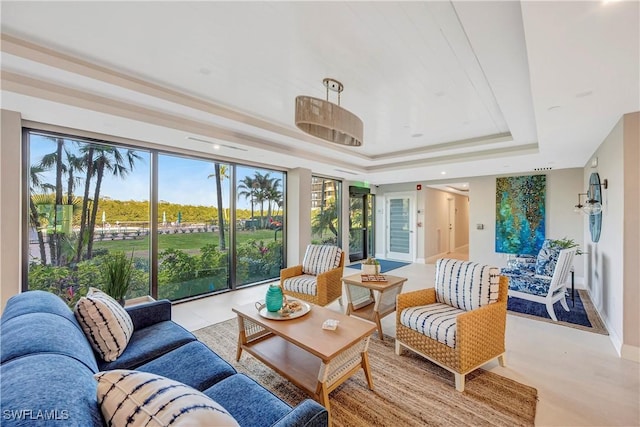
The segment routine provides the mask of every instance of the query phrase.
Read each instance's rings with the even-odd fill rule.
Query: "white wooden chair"
[[[553,306],[555,302],[560,301],[562,306],[567,312],[570,311],[566,301],[566,281],[572,265],[573,258],[576,252],[576,248],[559,250],[558,256],[552,276],[541,275],[530,272],[515,273],[513,270],[503,270],[502,274],[509,278],[509,296],[523,299],[539,303],[545,304],[549,315],[553,321],[557,321]]]

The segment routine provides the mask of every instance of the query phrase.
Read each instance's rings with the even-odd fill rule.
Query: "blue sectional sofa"
[[[309,398],[292,408],[253,380],[240,373],[186,330],[171,320],[171,304],[167,301],[158,301],[127,308],[134,325],[134,333],[123,354],[116,361],[105,363],[94,353],[73,313],[59,297],[43,291],[30,291],[12,297],[8,302],[1,319],[0,345],[0,425],[5,426],[100,426],[105,425],[96,397],[97,383],[93,376],[98,371],[125,369],[149,372],[184,383],[202,392],[226,408],[241,426],[328,426],[328,414],[325,408]]]

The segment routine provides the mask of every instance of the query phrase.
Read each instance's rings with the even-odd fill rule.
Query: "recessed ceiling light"
[[[241,151],[248,151],[247,149],[239,147],[237,147],[225,144],[219,144],[212,141],[210,141],[203,139],[190,136],[187,136],[185,139],[201,142],[205,143],[212,144],[214,149],[217,150],[223,147],[229,149],[231,149]]]
[[[575,96],[578,98],[586,97],[592,95],[593,93],[592,89],[587,91],[584,91],[576,94]]]
[[[350,171],[342,169],[335,169],[335,171],[341,172],[353,175],[358,175],[357,173]]]
[[[446,175],[446,171],[441,171],[441,175]]]

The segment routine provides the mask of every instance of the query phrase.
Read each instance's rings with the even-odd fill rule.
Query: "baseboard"
[[[601,308],[596,307],[596,309],[600,315],[609,333],[609,337],[619,357],[622,357],[622,349],[623,343],[621,337],[619,337],[615,331],[612,326],[609,318],[603,314]]]
[[[621,358],[629,360],[638,363],[640,363],[640,347],[628,345],[629,344],[623,344],[621,350]]]

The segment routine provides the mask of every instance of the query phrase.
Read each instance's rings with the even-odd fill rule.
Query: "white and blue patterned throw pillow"
[[[550,239],[545,240],[541,249],[538,254],[536,261],[535,274],[538,275],[550,277],[553,276],[559,255],[561,249],[558,247],[554,247]]]
[[[436,266],[436,279],[435,283],[436,301],[467,311],[472,310],[497,301],[499,294],[499,272],[498,268],[472,262],[449,259],[438,259]]]
[[[92,347],[100,356],[106,362],[114,361],[124,352],[133,333],[133,323],[128,313],[118,302],[104,292],[94,288],[89,288],[87,296],[80,299],[75,305],[74,313],[88,340]]]
[[[318,275],[336,268],[340,265],[340,262],[342,251],[339,247],[328,245],[309,245],[306,250],[302,265],[302,270],[304,274]]]
[[[94,376],[98,382],[97,393],[97,400],[106,424],[110,426],[144,426],[153,427],[176,426],[238,426],[238,424],[225,408],[199,391],[176,381],[150,373],[126,370],[113,370],[95,374]]]

